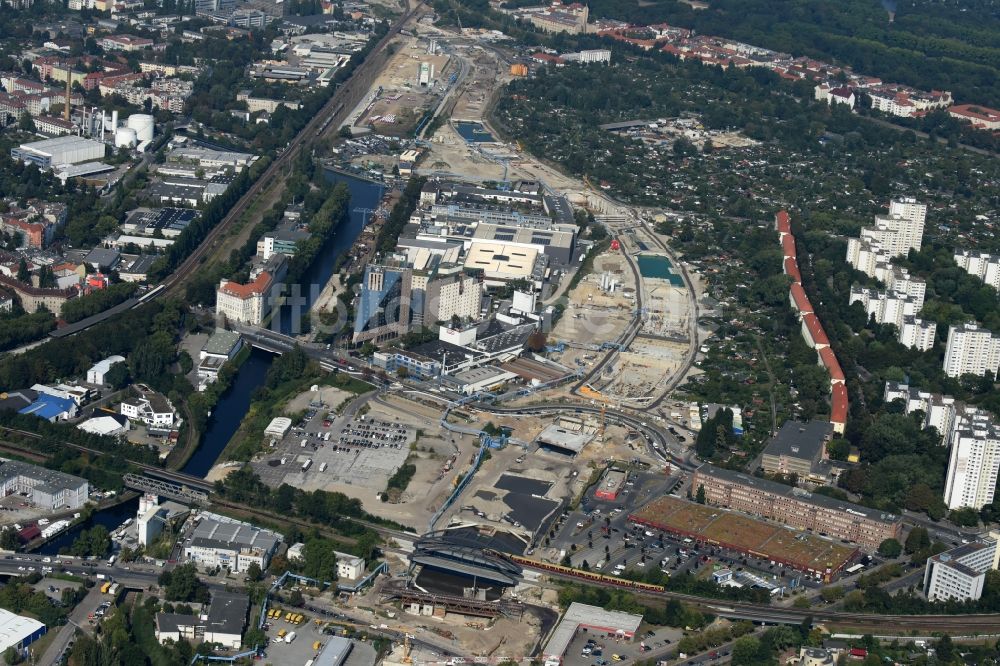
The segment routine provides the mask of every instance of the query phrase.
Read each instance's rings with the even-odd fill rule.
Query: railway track
[[[397,20],[340,88],[268,167],[219,223],[210,231],[202,242],[163,282],[163,288],[158,295],[176,296],[201,264],[209,255],[222,249],[220,245],[232,227],[242,216],[257,198],[289,173],[291,162],[298,154],[339,125],[334,120],[345,115],[358,103],[377,73],[373,63],[404,24],[410,20],[423,6],[422,0]]]
[[[526,558],[516,557],[512,558],[523,567],[562,580],[586,583],[612,589],[623,589],[631,591],[638,597],[661,603],[666,599],[677,600],[706,612],[735,619],[747,619],[759,622],[772,623],[798,624],[808,619],[815,623],[846,627],[864,628],[868,634],[873,627],[890,626],[908,630],[915,629],[995,635],[1000,634],[1000,614],[940,615],[881,615],[817,609],[799,609],[724,600],[716,600],[654,588],[659,587],[604,575],[540,563],[533,563]]]
[[[796,624],[810,618],[813,622],[845,627],[866,628],[888,625],[908,630],[915,629],[970,634],[1000,634],[1000,614],[940,615],[882,615],[777,607],[768,605],[712,599],[664,590],[656,586],[540,562],[515,555],[512,559],[524,568],[561,580],[581,582],[606,588],[629,590],[639,597],[661,603],[667,599],[678,600],[709,613],[737,619],[748,619],[759,622]],[[280,524],[293,524],[304,530],[316,529],[341,540],[350,539],[332,528],[291,516],[215,497],[212,505]],[[411,541],[418,539],[419,535],[371,523],[367,521],[345,516],[347,520],[374,531],[384,538]],[[203,479],[143,464],[135,464],[144,471],[180,483],[208,485]],[[0,441],[0,450],[41,461],[49,458],[46,454],[24,450],[12,442]],[[36,433],[0,426],[0,432],[41,439]],[[65,445],[92,455],[108,455],[104,452],[65,442]]]

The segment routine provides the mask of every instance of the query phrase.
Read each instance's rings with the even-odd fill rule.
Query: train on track
[[[518,555],[507,555],[511,561],[525,567],[543,570],[592,582],[619,587],[626,589],[657,593],[663,593],[667,591],[664,586],[625,579],[595,572],[583,570],[556,564],[549,563]]]

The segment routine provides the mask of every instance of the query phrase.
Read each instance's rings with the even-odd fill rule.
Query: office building
[[[777,473],[786,475],[795,474],[804,479],[808,477],[816,468],[820,461],[826,458],[826,445],[832,436],[833,427],[829,422],[821,421],[800,422],[796,421],[789,421],[784,423],[777,434],[768,443],[763,451],[761,464],[765,472],[772,474]]]
[[[120,413],[130,420],[140,422],[152,428],[169,428],[174,425],[175,411],[169,400],[165,396],[142,385],[134,385],[135,394],[123,400],[120,406]]]
[[[992,568],[997,554],[998,545],[996,540],[986,538],[979,541],[961,545],[927,559],[923,583],[923,591],[928,601],[942,601],[953,600],[957,601],[978,600],[982,595],[986,572]]]
[[[902,522],[899,516],[781,484],[703,463],[692,475],[692,492],[704,486],[706,501],[711,504],[734,509],[751,515],[763,517],[799,529],[806,530],[857,543],[872,552],[887,538],[901,538]]]
[[[89,484],[85,479],[60,472],[17,461],[9,461],[0,465],[0,490],[3,496],[24,492],[37,507],[48,510],[67,509],[80,509],[89,499]]]
[[[222,567],[236,573],[245,573],[251,564],[256,563],[262,570],[266,569],[281,539],[280,535],[230,518],[206,512],[202,512],[193,531],[184,542],[183,547],[185,557],[204,570]]]
[[[397,260],[389,260],[381,264],[370,264],[366,266],[360,293],[357,300],[356,314],[352,339],[354,343],[369,341],[378,342],[396,338],[408,332],[410,324],[411,294],[413,274],[412,268],[408,263]]]
[[[954,254],[954,258],[959,267],[996,289],[1000,290],[1000,255],[962,250]]]
[[[958,415],[950,440],[951,447],[944,494],[945,504],[951,509],[970,507],[977,510],[992,502],[1000,469],[1000,429],[990,416],[980,410]]]
[[[1000,365],[1000,336],[972,322],[967,322],[963,324],[950,326],[944,360],[944,372],[950,377],[959,377],[964,374],[982,375],[989,371],[995,375]]]
[[[365,559],[350,554],[337,551],[333,551],[337,564],[337,573],[338,579],[356,580],[363,577],[366,571]],[[286,557],[289,561],[304,559],[303,551],[304,547],[304,543],[296,543],[289,547],[286,553]]]

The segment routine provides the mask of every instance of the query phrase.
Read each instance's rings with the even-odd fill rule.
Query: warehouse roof
[[[242,635],[249,606],[249,599],[247,595],[223,591],[214,593],[207,618],[206,625],[207,631],[237,635]]]
[[[575,602],[570,605],[559,624],[553,632],[543,652],[544,657],[562,657],[579,628],[596,629],[605,633],[621,635],[632,638],[642,622],[643,616],[617,611],[611,611],[595,606]]]
[[[45,625],[37,620],[21,616],[4,609],[0,609],[0,651],[4,651],[9,647],[18,645],[26,638],[38,631],[45,629]]]
[[[332,636],[324,636],[325,643],[320,653],[313,661],[313,666],[341,666],[346,660],[353,648],[353,642],[349,639],[341,637]]]
[[[227,551],[239,550],[243,548],[257,548],[269,552],[273,551],[281,539],[278,535],[268,530],[264,530],[241,522],[220,520],[210,517],[203,517],[192,533],[188,545],[206,548],[214,548]]]
[[[4,482],[16,476],[25,477],[36,482],[34,488],[44,492],[53,493],[68,489],[75,491],[88,482],[83,478],[18,461],[12,460],[0,465],[0,481]]]
[[[786,421],[775,436],[768,443],[763,452],[766,455],[783,456],[811,460],[815,459],[820,453],[825,442],[832,433],[832,426],[826,421],[813,420],[808,422],[792,421]]]
[[[239,343],[241,338],[239,333],[234,332],[223,329],[217,328],[206,342],[202,349],[206,353],[219,356],[228,355]]]

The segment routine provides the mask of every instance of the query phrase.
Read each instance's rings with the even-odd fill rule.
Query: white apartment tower
[[[996,289],[1000,290],[1000,256],[981,252],[973,252],[964,250],[955,253],[954,258],[959,267]]]
[[[987,415],[976,412],[966,416],[960,416],[951,439],[951,449],[945,489],[944,501],[950,509],[969,507],[977,510],[992,502],[1000,468],[1000,431]]]
[[[944,372],[951,377],[958,377],[964,374],[982,375],[989,371],[995,374],[1000,364],[1000,336],[972,322],[950,326],[944,360]]]
[[[934,346],[936,331],[936,322],[921,319],[911,315],[905,315],[898,332],[898,341],[907,348],[914,348],[922,352],[931,350]]]

